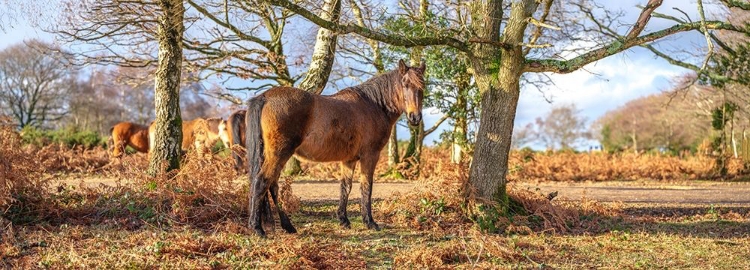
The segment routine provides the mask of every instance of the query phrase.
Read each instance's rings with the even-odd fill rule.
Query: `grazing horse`
[[[398,69],[375,77],[359,85],[344,89],[331,96],[320,96],[293,87],[275,87],[249,100],[246,115],[246,141],[251,187],[249,226],[260,236],[265,236],[261,221],[267,200],[268,190],[277,208],[282,228],[289,233],[297,232],[288,217],[278,205],[278,179],[286,161],[294,155],[306,160],[320,162],[340,161],[350,173],[341,180],[339,205],[337,215],[341,226],[349,229],[350,225],[346,210],[355,166],[359,161],[361,171],[365,176],[361,183],[361,210],[364,222],[369,229],[379,230],[379,225],[372,219],[371,198],[374,170],[382,149],[387,142],[394,124],[402,113],[406,112],[409,124],[416,125],[420,124],[424,82],[424,63],[419,67],[410,67],[399,60]]]
[[[202,130],[203,137],[196,136],[195,140],[196,140],[195,144],[196,148],[203,148],[208,150],[215,145],[217,141],[221,140],[223,144],[227,147],[229,147],[229,136],[225,129],[226,123],[222,118],[206,118],[205,121],[205,125],[203,124],[198,125],[194,128],[194,132],[197,130]]]
[[[146,153],[149,151],[149,127],[131,122],[119,122],[110,129],[111,136],[113,143],[113,149],[112,156],[118,158],[123,155],[127,146],[130,146],[139,152]]]
[[[225,131],[228,136],[229,144],[226,144],[228,148],[230,148],[233,157],[235,161],[235,169],[240,172],[243,168],[241,155],[245,154],[244,148],[245,146],[245,141],[246,125],[245,120],[246,110],[239,110],[234,112],[230,115],[226,121]]]
[[[219,127],[223,121],[221,118],[210,118],[206,119],[200,118],[182,122],[182,138],[181,148],[183,152],[186,152],[193,147],[199,155],[203,154],[215,144],[218,139],[227,142],[222,137],[222,133]],[[155,139],[155,135],[153,132],[156,126],[152,123],[149,128],[149,142],[152,146]],[[225,134],[224,137],[228,137]]]

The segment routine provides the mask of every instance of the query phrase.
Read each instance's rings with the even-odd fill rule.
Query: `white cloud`
[[[615,109],[636,98],[656,93],[668,89],[672,78],[686,72],[681,68],[670,65],[661,60],[657,60],[647,56],[647,52],[641,51],[638,56],[628,53],[613,56],[588,65],[582,69],[569,74],[549,74],[555,85],[543,90],[544,95],[535,89],[523,89],[519,102],[516,123],[517,127],[526,125],[538,117],[544,117],[554,105],[574,103],[581,112],[587,119],[589,124],[608,111]],[[552,105],[546,101],[545,96],[552,101]]]

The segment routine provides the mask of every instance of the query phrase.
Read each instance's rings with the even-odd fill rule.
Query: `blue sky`
[[[608,111],[623,105],[630,100],[669,89],[671,79],[688,71],[656,58],[644,49],[636,48],[588,65],[584,69],[568,74],[550,74],[554,85],[540,90],[527,88],[522,90],[516,117],[516,126],[521,127],[546,114],[553,106],[574,103],[590,123]],[[52,41],[55,37],[32,27],[22,20],[16,22],[4,32],[0,31],[0,49],[26,39],[36,38]],[[660,42],[661,46],[676,48],[699,48],[705,44],[700,34],[688,33]],[[680,8],[696,19],[695,0],[665,0],[663,6],[658,9],[659,12],[680,16],[672,7]],[[609,8],[621,8],[627,12],[623,21],[633,22],[639,10],[633,7],[637,4],[643,5],[646,1],[606,1]],[[653,18],[647,27],[646,32],[672,26],[673,22]],[[427,108],[424,113],[426,126],[431,126],[441,115],[434,110]],[[438,139],[439,131],[426,138],[425,142],[429,144]],[[408,137],[408,131],[403,127],[398,130],[402,140]],[[708,5],[707,16],[714,16],[717,12]],[[447,124],[443,124],[441,128],[449,128]],[[300,31],[314,34],[314,31]]]

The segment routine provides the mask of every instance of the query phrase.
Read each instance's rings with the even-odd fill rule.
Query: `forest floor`
[[[290,215],[298,234],[285,234],[277,224],[266,239],[256,237],[245,227],[246,217],[222,218],[219,224],[207,227],[176,223],[146,222],[134,227],[130,218],[88,221],[84,217],[59,223],[37,222],[26,225],[0,226],[5,229],[0,247],[0,268],[191,268],[357,269],[428,268],[560,268],[564,269],[603,268],[651,269],[657,268],[726,269],[750,269],[750,200],[750,183],[689,181],[681,182],[637,181],[624,182],[530,183],[510,183],[511,187],[543,194],[558,192],[554,201],[568,202],[584,208],[594,202],[614,211],[615,215],[581,215],[580,220],[591,219],[593,225],[564,232],[548,231],[522,231],[494,234],[481,232],[473,225],[458,225],[452,228],[436,227],[424,229],[387,222],[378,214],[395,193],[406,193],[419,185],[410,183],[375,182],[373,213],[381,225],[382,231],[366,230],[359,213],[359,186],[355,183],[348,209],[353,229],[341,229],[335,216],[339,188],[336,181],[295,181],[292,185],[293,195],[301,198],[300,210]],[[94,177],[67,178],[57,185],[118,185],[115,180]]]

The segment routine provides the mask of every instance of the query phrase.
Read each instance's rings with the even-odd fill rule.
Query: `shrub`
[[[51,144],[61,144],[67,146],[68,148],[83,147],[87,149],[91,149],[98,146],[106,146],[106,141],[96,132],[87,130],[81,131],[74,127],[70,127],[59,130],[45,130],[30,126],[25,126],[20,133],[24,144],[30,144],[38,146],[43,146]]]

